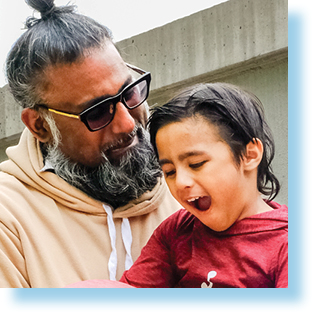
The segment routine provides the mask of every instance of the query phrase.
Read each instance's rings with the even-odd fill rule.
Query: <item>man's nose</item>
[[[125,107],[123,103],[119,102],[118,102],[116,106],[116,111],[113,120],[110,125],[112,129],[113,133],[117,134],[126,133],[130,133],[134,130],[135,126],[135,120],[128,109]]]

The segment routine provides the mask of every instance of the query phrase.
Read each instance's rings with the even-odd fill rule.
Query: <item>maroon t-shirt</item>
[[[275,202],[268,202],[274,210],[258,214],[238,221],[227,230],[223,232],[217,232],[213,231],[184,209],[180,210],[161,223],[143,249],[140,256],[131,268],[122,275],[121,281],[136,287],[157,287],[166,288],[170,287],[207,288],[282,288],[288,286],[288,209],[286,205],[281,206]]]

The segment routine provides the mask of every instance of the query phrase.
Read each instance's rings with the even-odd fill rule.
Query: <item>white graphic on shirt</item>
[[[209,284],[209,285],[205,282],[204,282],[201,284],[201,288],[212,288],[213,284],[210,280],[210,279],[215,277],[217,274],[217,272],[215,271],[211,271],[208,273],[207,280]]]

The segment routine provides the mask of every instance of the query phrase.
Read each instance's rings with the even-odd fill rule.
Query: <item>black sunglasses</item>
[[[114,96],[105,99],[83,111],[77,115],[53,109],[43,104],[37,105],[45,107],[49,111],[61,115],[73,118],[80,119],[90,131],[96,131],[105,127],[110,124],[114,117],[117,103],[122,102],[126,108],[130,110],[138,107],[148,98],[149,92],[149,88],[151,80],[151,76],[150,72],[146,72],[132,65],[125,64],[131,69],[142,75],[141,77],[124,88],[121,92]]]

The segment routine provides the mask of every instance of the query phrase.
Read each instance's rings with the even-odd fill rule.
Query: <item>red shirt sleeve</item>
[[[277,266],[277,273],[275,279],[275,287],[278,288],[287,288],[288,286],[288,242],[287,242],[283,244],[283,245],[280,249],[278,257]]]
[[[130,269],[125,271],[120,280],[120,281],[139,288],[166,288],[174,286],[174,277],[172,264],[172,260],[170,252],[170,245],[167,240],[172,240],[175,233],[176,223],[179,215],[176,213],[161,223],[159,227],[155,230],[145,247],[143,248],[139,257]]]

